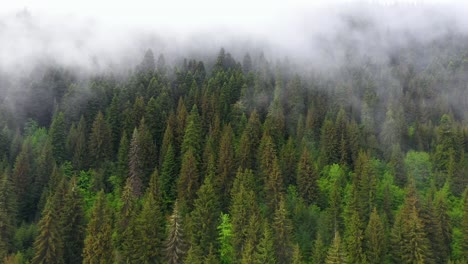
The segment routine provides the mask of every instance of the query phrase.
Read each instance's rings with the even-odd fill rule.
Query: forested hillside
[[[328,71],[314,71],[287,60],[274,61],[261,54],[247,53],[244,58],[235,58],[223,49],[209,58],[188,58],[171,66],[156,49],[141,55],[141,63],[124,74],[113,72],[84,74],[74,68],[55,64],[40,64],[29,74],[13,81],[6,73],[0,75],[0,127],[0,259],[7,263],[334,263],[468,263],[468,46],[465,37],[450,35],[429,44],[414,43],[408,47],[397,49],[385,60],[349,55],[343,65]]]

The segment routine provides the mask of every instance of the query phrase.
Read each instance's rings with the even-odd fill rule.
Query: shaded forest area
[[[106,73],[83,77],[73,69],[56,65],[39,67],[28,76],[23,76],[14,89],[1,89],[0,120],[0,258],[6,263],[364,263],[466,263],[468,259],[468,101],[468,47],[463,37],[450,36],[427,44],[414,43],[410,48],[396,50],[385,62],[353,57],[332,73],[305,72],[288,61],[269,62],[263,55],[246,56],[239,62],[222,49],[216,57],[202,61],[188,59],[175,66],[166,65],[163,54],[156,58],[149,49],[140,64],[124,76]],[[3,87],[14,87],[4,73],[1,82]]]

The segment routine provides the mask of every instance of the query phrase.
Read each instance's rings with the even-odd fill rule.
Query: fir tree
[[[81,263],[82,261],[83,243],[85,239],[85,214],[84,216],[82,197],[78,187],[76,178],[72,178],[63,202],[63,208],[61,211],[60,225],[63,242],[63,247],[64,263]]]
[[[257,246],[256,254],[254,256],[254,262],[252,263],[259,264],[272,264],[277,263],[275,255],[274,239],[272,235],[272,232],[267,222],[265,221],[263,225],[262,234],[262,236]]]
[[[179,214],[179,210],[177,200],[174,205],[173,212],[169,221],[169,225],[168,236],[166,242],[166,246],[165,250],[167,261],[167,263],[172,264],[177,264],[182,263],[186,255],[187,251],[185,238],[182,220]]]
[[[137,219],[137,230],[139,239],[136,245],[139,249],[139,263],[162,263],[162,252],[165,233],[164,218],[161,209],[161,199],[158,170],[157,172],[156,168],[151,177],[149,186],[146,192],[143,207]]]
[[[197,192],[197,197],[194,203],[194,210],[191,212],[190,217],[191,243],[193,248],[195,246],[202,256],[208,255],[211,243],[216,240],[217,235],[218,217],[220,211],[218,198],[215,193],[210,177],[206,177],[204,183]]]
[[[335,234],[331,247],[329,248],[327,256],[325,262],[327,264],[341,264],[348,263],[348,260],[346,252],[343,245],[341,241],[341,238],[338,231],[336,231]]]
[[[90,216],[90,221],[87,226],[87,234],[85,240],[83,252],[83,264],[108,264],[114,263],[112,240],[112,221],[111,212],[108,206],[104,192],[100,191],[98,194]]]
[[[370,219],[365,232],[366,257],[368,262],[377,264],[383,262],[385,255],[387,246],[384,226],[380,217],[375,207],[370,215]]]
[[[36,238],[34,244],[34,256],[32,260],[32,264],[60,263],[64,263],[63,254],[63,244],[60,227],[59,222],[60,221],[57,201],[53,196],[50,196],[43,211],[43,215],[39,223],[39,234]]]
[[[90,137],[89,146],[89,150],[90,158],[92,161],[94,167],[96,168],[103,162],[109,160],[112,156],[112,144],[111,140],[110,129],[101,112],[99,112],[96,117],[93,123]]]
[[[297,167],[297,184],[299,193],[306,203],[310,204],[316,202],[317,202],[319,195],[319,191],[317,183],[318,175],[315,168],[308,151],[305,147],[298,162]]]
[[[12,244],[14,236],[16,221],[16,202],[15,198],[14,191],[11,181],[6,172],[5,172],[0,179],[0,259],[2,259],[8,255],[12,249]]]
[[[293,227],[291,221],[288,217],[288,213],[286,208],[284,199],[282,198],[279,203],[279,205],[275,212],[274,217],[273,225],[274,235],[274,244],[276,259],[279,263],[291,263],[292,239],[291,240],[292,233],[292,229]]]

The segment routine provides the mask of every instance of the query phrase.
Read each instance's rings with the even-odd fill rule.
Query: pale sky
[[[301,10],[315,8],[321,6],[328,6],[332,3],[352,3],[358,2],[387,4],[402,3],[445,3],[458,1],[436,0],[368,0],[359,1],[347,0],[234,0],[229,1],[221,0],[132,0],[128,1],[118,0],[0,0],[0,14],[11,13],[25,8],[31,12],[49,16],[65,16],[72,15],[87,18],[97,19],[101,22],[109,22],[130,25],[138,25],[159,24],[167,26],[208,26],[212,24],[243,26],[255,23],[273,23],[280,13],[290,12],[294,13]]]

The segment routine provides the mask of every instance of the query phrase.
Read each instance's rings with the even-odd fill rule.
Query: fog
[[[240,2],[225,4],[214,1],[179,1],[164,4],[141,1],[133,1],[126,4],[105,1],[100,4],[93,4],[89,1],[80,1],[70,6],[60,1],[43,1],[39,4],[32,1],[22,1],[12,6],[7,5],[0,15],[0,68],[10,74],[25,73],[38,63],[51,62],[93,71],[124,69],[134,66],[149,47],[157,55],[163,53],[169,61],[187,57],[201,58],[207,56],[214,56],[222,46],[239,61],[246,52],[257,54],[262,52],[272,61],[286,57],[296,63],[318,69],[340,68],[349,56],[370,58],[385,61],[393,50],[415,43],[428,43],[449,34],[466,34],[468,30],[468,5],[455,2],[419,1],[375,1],[367,2],[345,1],[340,2],[316,1],[292,1],[287,4],[278,1]]]

